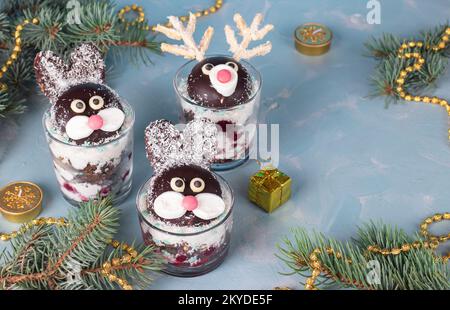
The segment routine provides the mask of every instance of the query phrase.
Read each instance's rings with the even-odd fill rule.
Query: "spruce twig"
[[[113,237],[119,225],[119,210],[112,206],[111,199],[107,198],[98,202],[93,201],[82,204],[78,210],[70,214],[68,220],[69,225],[59,226],[39,225],[31,227],[11,241],[12,250],[3,252],[0,256],[0,289],[111,289],[117,287],[111,279],[103,274],[101,266],[105,263],[124,256],[122,247],[115,249],[110,247],[109,242]],[[134,248],[140,253],[128,263],[112,267],[112,271],[118,277],[131,280],[140,287],[145,288],[152,282],[152,273],[160,270],[163,262],[153,247],[139,246]]]
[[[414,59],[400,59],[397,57],[400,46],[405,42],[410,41],[419,41],[423,42],[423,47],[415,47],[410,50],[411,53],[417,52],[421,54],[425,61],[425,65],[419,71],[415,72],[408,77],[404,84],[404,88],[416,95],[420,95],[434,87],[437,79],[445,73],[450,55],[450,44],[444,49],[436,52],[429,48],[436,45],[440,42],[444,31],[449,27],[448,23],[430,30],[422,32],[416,38],[402,39],[391,34],[384,34],[379,38],[372,37],[365,45],[366,51],[366,56],[373,58],[377,61],[373,75],[369,78],[373,89],[370,94],[371,97],[381,96],[386,97],[386,104],[396,103],[401,99],[396,89],[396,80],[401,70],[414,63]]]
[[[23,47],[19,58],[7,72],[1,82],[7,84],[7,89],[0,90],[0,118],[15,114],[21,113],[26,109],[25,100],[34,82],[33,61],[35,54],[42,50],[51,50],[60,55],[66,55],[77,45],[83,42],[92,42],[106,54],[114,54],[110,57],[113,62],[128,60],[134,63],[150,63],[150,53],[159,53],[159,44],[155,40],[153,35],[138,25],[126,27],[119,22],[117,16],[118,7],[111,1],[80,1],[80,24],[68,24],[68,16],[71,12],[66,6],[68,2],[57,0],[5,0],[0,6],[0,63],[4,63],[14,47],[14,27],[25,19],[31,19],[36,17],[40,20],[38,25],[27,25],[22,32]]]
[[[311,259],[311,253],[318,248],[321,253],[317,255],[321,264],[321,273],[315,286],[323,288],[337,285],[341,287],[358,289],[409,290],[446,290],[450,289],[450,273],[448,262],[436,258],[432,250],[423,246],[424,242],[419,235],[409,236],[402,230],[379,223],[372,222],[359,228],[357,237],[350,242],[346,243],[335,240],[318,233],[309,234],[306,230],[300,228],[292,230],[292,236],[284,238],[283,242],[278,246],[279,252],[278,256],[294,274],[309,277],[311,271],[316,267]],[[382,248],[397,248],[415,240],[422,240],[419,247],[396,255],[384,255],[368,251],[369,247],[375,245]],[[378,263],[380,268],[376,270],[379,282],[370,277],[370,262]],[[302,284],[307,286],[308,282]]]

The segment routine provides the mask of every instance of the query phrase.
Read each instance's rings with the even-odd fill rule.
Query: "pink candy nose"
[[[198,206],[198,202],[196,197],[192,196],[187,196],[183,198],[182,203],[183,208],[184,208],[188,211],[192,211],[196,209]]]
[[[226,69],[223,69],[217,72],[217,80],[222,83],[227,83],[231,81],[232,77],[231,73],[230,71]]]
[[[91,115],[88,120],[88,124],[89,128],[93,130],[97,130],[102,128],[104,122],[102,117],[98,115]]]

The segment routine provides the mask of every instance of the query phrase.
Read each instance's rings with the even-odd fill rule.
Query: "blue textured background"
[[[227,50],[222,28],[227,23],[232,23],[232,15],[238,11],[248,20],[257,12],[264,12],[267,21],[277,27],[268,37],[273,43],[273,52],[266,57],[253,59],[252,63],[263,73],[264,82],[261,121],[281,124],[281,169],[294,179],[293,198],[270,216],[246,200],[247,178],[258,169],[256,163],[250,163],[234,171],[222,174],[233,184],[236,194],[235,223],[231,250],[224,264],[214,272],[198,278],[186,279],[161,276],[151,288],[158,289],[270,289],[276,286],[300,287],[297,276],[287,277],[278,274],[286,268],[274,256],[276,243],[295,225],[317,230],[340,239],[347,239],[354,235],[357,226],[372,219],[380,219],[399,226],[412,233],[423,218],[431,214],[449,210],[450,197],[448,189],[450,161],[450,150],[446,136],[448,120],[443,108],[418,103],[401,104],[385,109],[383,99],[370,100],[365,97],[370,91],[368,77],[373,71],[374,62],[363,56],[363,43],[371,36],[389,32],[407,37],[446,21],[450,16],[449,0],[420,1],[416,0],[382,1],[382,25],[366,25],[366,1],[357,0],[345,1],[324,0],[318,1],[247,1],[226,0],[223,9],[215,15],[199,20],[198,33],[211,24],[217,30],[209,53],[223,53]],[[134,201],[138,188],[151,174],[143,146],[143,131],[149,121],[162,118],[178,120],[177,105],[171,79],[185,60],[168,54],[163,57],[153,55],[154,65],[146,67],[127,66],[111,85],[133,105],[137,113],[134,186],[131,196],[121,207],[123,211],[122,224],[118,238],[125,241],[142,241]],[[65,216],[69,207],[59,193],[41,123],[41,117],[47,105],[41,96],[34,96],[29,112],[14,121],[0,121],[0,186],[15,180],[30,180],[42,185],[46,193],[43,216]],[[326,23],[335,33],[331,52],[323,57],[311,58],[298,54],[294,48],[292,34],[297,25],[312,21]],[[152,21],[162,22],[168,14],[179,14],[211,4],[208,0],[190,1],[138,1]],[[438,81],[436,95],[450,99],[449,75]],[[9,231],[18,227],[0,218],[0,231]],[[128,0],[118,4],[131,4]]]

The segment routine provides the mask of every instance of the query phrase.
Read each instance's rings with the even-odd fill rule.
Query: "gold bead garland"
[[[412,73],[421,70],[421,69],[425,63],[425,60],[420,53],[416,52],[412,53],[406,51],[411,49],[424,47],[424,43],[420,41],[411,41],[409,42],[404,42],[398,50],[398,58],[403,59],[415,59],[414,64],[403,69],[400,73],[396,81],[396,89],[398,96],[407,101],[428,103],[433,104],[437,104],[443,107],[445,107],[448,115],[450,118],[450,106],[447,100],[438,97],[422,96],[415,96],[407,92],[403,87],[408,76]],[[439,43],[434,46],[427,46],[424,48],[437,52],[446,48],[450,37],[450,27],[448,27],[443,34]],[[450,128],[448,131],[448,137],[450,141]]]
[[[39,218],[31,221],[22,225],[20,229],[18,231],[14,231],[10,233],[0,233],[0,240],[3,241],[7,241],[14,238],[18,237],[18,236],[23,234],[33,227],[35,226],[50,225],[64,226],[68,225],[66,219],[62,218],[57,218],[49,217],[47,218]]]
[[[137,4],[131,4],[133,5],[129,6],[128,5],[124,7],[119,11],[118,16],[119,21],[126,25],[126,27],[133,26],[137,24],[142,23],[145,21],[145,14],[142,7],[135,5]],[[128,22],[125,18],[125,14],[130,12],[132,11],[136,12],[138,16],[137,15],[136,19],[131,22]]]
[[[126,279],[121,278],[114,274],[112,272],[113,267],[118,267],[125,264],[129,264],[132,260],[137,258],[138,252],[132,247],[124,243],[120,243],[119,241],[115,240],[110,240],[108,243],[113,247],[117,249],[120,248],[126,252],[121,258],[114,258],[109,262],[105,262],[102,266],[101,274],[106,277],[111,281],[116,283],[124,290],[131,290],[133,289]]]
[[[425,219],[420,225],[420,234],[424,236],[425,240],[423,241],[416,241],[404,244],[397,248],[387,249],[383,249],[375,245],[368,246],[367,250],[372,253],[379,254],[384,256],[399,255],[402,253],[406,253],[413,249],[429,249],[434,251],[438,248],[440,244],[450,240],[450,232],[446,235],[437,236],[430,234],[428,229],[431,224],[440,222],[446,220],[450,220],[450,213],[446,213],[442,214],[436,214]],[[309,262],[300,261],[299,263],[303,265],[306,263],[311,267],[312,271],[311,276],[306,280],[305,289],[308,290],[315,290],[319,289],[315,285],[317,278],[322,274],[330,275],[330,272],[323,266],[318,256],[323,253],[320,248],[316,248],[309,256]],[[326,248],[326,255],[333,255],[338,259],[344,259],[347,264],[352,264],[351,259],[345,258],[343,257],[342,253],[338,252],[331,248]],[[340,278],[340,282],[351,284],[361,288],[365,288],[363,284],[356,281],[351,281],[348,279]],[[443,263],[447,263],[450,259],[450,253],[439,257],[435,256],[437,260],[442,260]]]
[[[39,19],[35,18],[31,19],[26,19],[21,23],[17,25],[15,31],[14,35],[15,41],[15,45],[13,50],[11,54],[5,63],[0,69],[0,79],[2,78],[7,71],[18,58],[19,55],[21,51],[22,41],[21,37],[21,33],[25,26],[31,23],[31,24],[35,25],[39,24]],[[0,83],[0,91],[6,91],[8,86],[4,83]]]
[[[420,226],[420,234],[425,237],[425,241],[422,242],[416,241],[410,244],[405,244],[398,248],[388,249],[382,249],[376,246],[372,246],[368,247],[369,252],[378,253],[382,255],[398,255],[402,253],[405,253],[413,249],[425,248],[426,249],[436,250],[440,244],[450,240],[450,233],[446,235],[436,236],[429,233],[428,229],[431,224],[440,222],[446,220],[450,220],[450,213],[446,213],[442,214],[437,214],[431,217],[425,219]],[[448,254],[437,258],[442,260],[446,263],[450,258],[450,253]]]
[[[101,268],[101,274],[106,277],[112,282],[116,283],[124,290],[132,290],[133,288],[126,279],[121,278],[116,275],[112,273],[114,268],[115,267],[119,267],[122,265],[131,263],[132,259],[136,259],[139,255],[137,251],[132,247],[124,243],[120,243],[119,241],[115,240],[109,240],[108,242],[112,247],[117,249],[120,248],[127,253],[119,258],[114,258],[110,261],[103,264]],[[69,224],[65,218],[59,218],[50,217],[46,218],[39,218],[22,225],[18,231],[14,231],[10,233],[0,233],[0,241],[7,241],[17,237],[27,231],[33,227],[37,226],[48,225],[67,226]]]
[[[123,23],[127,29],[129,26],[136,26],[145,22],[145,14],[142,7],[135,4],[131,4],[133,5],[128,5],[119,10],[118,17],[119,21]],[[216,0],[214,5],[210,6],[209,8],[200,10],[192,13],[197,17],[205,16],[216,13],[220,9],[222,8],[223,4],[223,0]],[[133,12],[137,13],[137,17],[133,20],[131,22],[126,20],[125,15],[128,13]],[[157,25],[143,25],[141,29],[142,29],[154,32]],[[189,19],[189,15],[183,15],[178,17],[180,21],[185,22]],[[170,23],[166,22],[163,26],[171,27]]]

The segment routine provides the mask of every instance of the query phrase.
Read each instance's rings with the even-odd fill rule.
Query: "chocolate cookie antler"
[[[162,43],[161,46],[161,50],[175,55],[182,56],[187,59],[195,59],[199,61],[202,61],[211,41],[214,31],[212,27],[207,28],[198,46],[195,42],[193,36],[196,26],[196,16],[190,12],[188,24],[185,28],[183,24],[177,17],[173,16],[168,17],[169,21],[173,27],[173,29],[159,25],[159,23],[155,29],[156,32],[162,33],[171,39],[184,42],[184,45],[177,45]]]
[[[251,49],[247,49],[251,41],[255,41],[263,39],[267,33],[271,31],[274,27],[273,25],[269,24],[260,29],[258,28],[263,20],[263,15],[260,13],[256,14],[249,28],[241,15],[237,13],[234,16],[234,20],[242,38],[240,45],[237,41],[234,30],[228,25],[225,26],[225,33],[227,42],[230,46],[229,50],[233,53],[233,57],[238,61],[241,59],[249,59],[256,56],[263,56],[267,54],[271,51],[272,46],[270,41]]]

